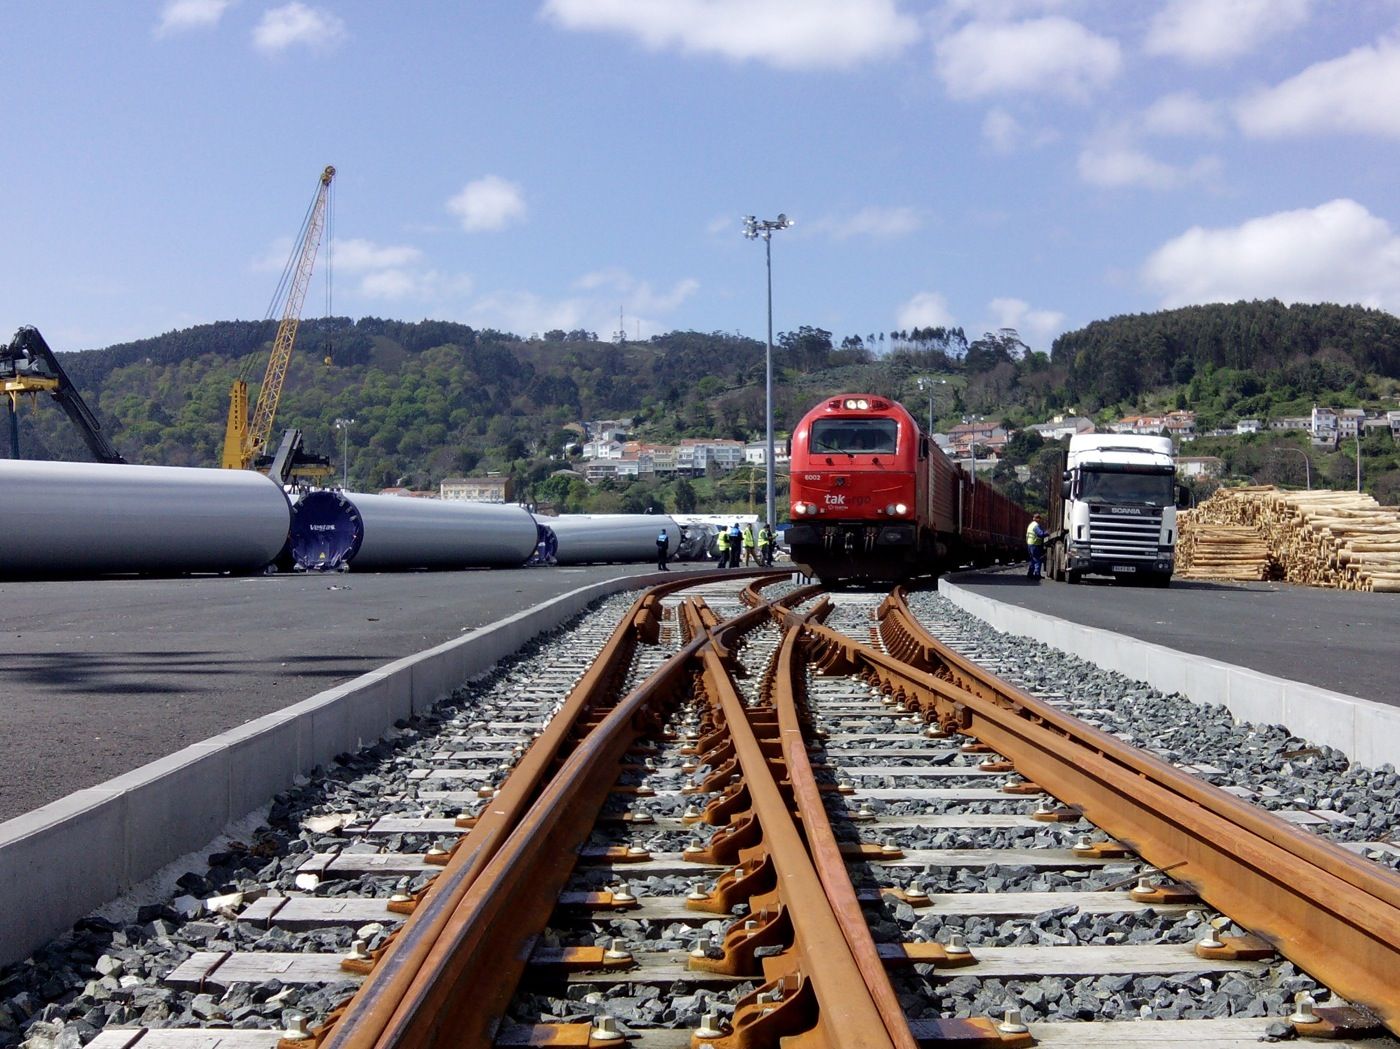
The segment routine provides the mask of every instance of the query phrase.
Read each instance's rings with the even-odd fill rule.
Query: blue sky
[[[1400,4],[1392,0],[504,0],[385,3],[375,0],[124,0],[8,0],[0,9],[6,52],[0,125],[9,149],[0,174],[0,329],[36,324],[58,350],[92,348],[208,321],[262,317],[322,167],[336,165],[334,313],[454,320],[527,334],[580,327],[611,336],[621,310],[630,336],[687,327],[764,336],[763,249],[740,234],[744,214],[797,221],[773,239],[776,330],[816,324],[840,337],[943,322],[980,332],[1011,325],[1036,349],[1093,319],[1190,303],[1259,297],[1356,302],[1400,312]],[[324,313],[323,254],[304,314]]]

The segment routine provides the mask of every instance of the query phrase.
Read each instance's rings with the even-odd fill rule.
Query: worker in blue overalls
[[[667,530],[663,528],[659,533],[656,540],[658,563],[658,570],[665,571],[669,570],[667,563],[669,551],[669,540]]]

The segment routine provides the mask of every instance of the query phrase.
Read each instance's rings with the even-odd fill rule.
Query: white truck
[[[1107,434],[1073,435],[1059,475],[1051,478],[1049,498],[1047,573],[1054,579],[1076,584],[1084,574],[1109,575],[1120,581],[1149,586],[1167,587],[1173,570],[1178,490],[1172,440],[1166,437]]]

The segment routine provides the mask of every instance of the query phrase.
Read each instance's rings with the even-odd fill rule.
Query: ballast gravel
[[[125,899],[84,920],[25,961],[0,970],[0,1048],[23,1044],[26,1049],[78,1049],[106,1026],[192,1027],[211,1024],[275,1030],[286,1028],[298,1016],[317,1021],[353,992],[356,982],[289,986],[276,979],[212,994],[165,986],[159,980],[198,951],[272,950],[296,953],[345,953],[357,938],[373,950],[392,928],[384,923],[306,931],[266,930],[236,920],[236,911],[269,891],[327,897],[388,896],[421,888],[431,876],[322,879],[300,874],[299,869],[312,854],[332,849],[380,851],[399,843],[390,838],[372,843],[305,828],[306,821],[335,816],[349,822],[360,813],[437,818],[456,816],[461,805],[415,799],[419,784],[408,775],[445,748],[440,737],[494,734],[487,722],[543,723],[570,686],[568,667],[582,669],[633,601],[631,595],[619,595],[599,601],[566,625],[538,638],[467,685],[432,711],[397,726],[391,737],[316,772],[308,781],[274,798],[262,827],[206,857],[208,866],[185,872],[156,903]],[[435,841],[426,835],[405,836],[402,844],[426,848]]]
[[[486,721],[543,721],[560,693],[530,685],[542,656],[568,661],[571,632],[617,621],[629,602],[620,596],[604,602],[577,624],[530,646],[434,712],[273,801],[265,827],[210,857],[208,869],[187,872],[165,899],[118,916],[90,917],[30,959],[0,973],[0,1048],[26,1041],[27,1049],[77,1049],[106,1025],[285,1027],[297,1016],[321,1017],[351,992],[353,983],[293,987],[274,979],[216,995],[160,986],[155,980],[197,951],[266,949],[342,953],[358,938],[375,947],[391,930],[387,923],[303,932],[258,929],[232,920],[233,910],[269,887],[323,896],[387,895],[419,889],[430,877],[367,877],[309,882],[298,870],[310,855],[354,842],[334,832],[303,829],[308,818],[359,813],[390,796],[389,814],[417,817],[454,817],[461,804],[419,800],[409,773],[419,759],[446,749],[471,750],[472,744],[442,744],[441,734],[487,735]],[[914,594],[910,604],[927,625],[952,631],[959,646],[1000,664],[1002,676],[1033,693],[1068,697],[1065,707],[1175,763],[1208,766],[1207,780],[1248,793],[1266,808],[1327,814],[1317,832],[1341,841],[1373,841],[1400,836],[1400,777],[1388,766],[1374,771],[1353,766],[1336,750],[1311,745],[1277,726],[1235,725],[1225,708],[1200,707],[1024,639],[1004,637],[934,594]],[[896,985],[911,1017],[999,1015],[1009,1005],[1018,1005],[1027,1019],[1080,1020],[1282,1015],[1296,990],[1327,993],[1283,961],[1259,974],[1228,973],[997,980],[935,974],[923,965],[895,974]],[[857,881],[868,886],[916,885],[928,892],[1063,892],[1066,904],[1021,920],[930,914],[890,900],[866,909],[878,940],[945,940],[955,932],[974,946],[1187,943],[1198,937],[1208,916],[1202,912],[1085,914],[1072,904],[1076,890],[1120,888],[1140,867],[1127,860],[1084,871],[1007,864],[965,869],[855,866]],[[706,1013],[728,1016],[752,983],[718,989],[619,983],[605,993],[586,985],[569,986],[558,995],[522,993],[511,1006],[511,1020],[566,1023],[611,1014],[623,1032],[658,1027],[695,1028]],[[604,943],[616,935],[636,951],[684,951],[723,931],[733,916],[684,923],[633,920],[622,915],[547,933],[545,943]],[[987,831],[873,827],[837,822],[845,840],[894,841],[905,849],[984,848],[1003,843],[1028,848],[1064,848],[1073,838],[1064,828]],[[905,800],[873,804],[882,816],[951,811],[990,813],[1026,811],[1022,800],[956,802]],[[864,641],[872,622],[867,601],[842,594],[828,623]],[[628,887],[637,897],[683,897],[703,877],[630,877]],[[777,636],[770,630],[740,650],[751,673],[739,686],[752,699]],[[646,798],[645,807],[658,817],[672,817],[708,796]],[[572,878],[570,888],[616,886],[618,873],[583,869]],[[427,834],[377,839],[375,848],[422,850],[437,842]],[[692,836],[636,828],[654,848],[674,851]],[[848,719],[842,732],[889,733],[889,721]],[[640,774],[651,784],[673,789],[684,780],[662,772]],[[211,910],[203,900],[238,900]],[[833,798],[830,808],[840,817],[845,803]]]
[[[1201,778],[1219,787],[1231,789],[1263,808],[1297,818],[1304,812],[1314,832],[1338,842],[1400,841],[1400,776],[1391,764],[1370,768],[1352,763],[1340,750],[1306,741],[1279,725],[1236,723],[1226,706],[1196,704],[1180,694],[1165,695],[1149,686],[1029,639],[1003,634],[934,593],[910,594],[910,609],[935,635],[950,626],[958,639],[951,647],[977,650],[978,661],[1000,664],[999,676],[1036,696],[1065,697],[1063,709],[1174,764],[1206,767]],[[1400,870],[1400,853],[1375,849],[1362,852],[1378,862]]]

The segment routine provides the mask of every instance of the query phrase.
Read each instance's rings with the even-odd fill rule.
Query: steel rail
[[[499,818],[501,839],[490,853],[473,845],[475,875],[437,909],[445,919],[411,966],[406,962],[395,972],[397,999],[383,995],[375,1012],[348,1013],[331,1031],[339,1049],[455,1049],[490,1046],[498,1024],[528,962],[530,942],[546,922],[609,791],[615,783],[623,755],[644,732],[658,728],[662,707],[687,681],[694,655],[709,639],[699,635],[602,716],[581,739],[573,739],[561,725],[561,746],[554,751],[559,764],[547,782],[535,776],[536,788],[527,808]],[[655,588],[637,602],[614,636],[654,621],[659,597],[709,580],[684,579]],[[517,767],[488,811],[504,810],[508,801],[521,799],[528,791],[511,787]],[[737,618],[750,630],[772,614],[766,602]],[[585,710],[573,710],[572,723],[581,726]],[[564,757],[563,741],[574,748]],[[800,600],[800,591],[783,600]]]
[[[912,1035],[897,1042],[892,1038],[859,960],[854,956],[766,754],[750,720],[755,711],[746,707],[729,677],[721,653],[733,644],[738,630],[737,620],[716,628],[706,625],[697,608],[688,603],[685,608],[698,638],[714,639],[701,652],[704,688],[725,725],[762,836],[760,843],[740,852],[747,860],[762,851],[776,872],[776,891],[792,927],[793,968],[780,972],[784,958],[765,959],[766,984],[736,1008],[733,1034],[726,1038],[704,1040],[718,1046],[747,1044],[743,1037],[745,1022],[757,1022],[762,1011],[754,1008],[768,1002],[788,1004],[809,986],[815,1002],[814,1028],[809,1032],[787,1030],[784,1035],[803,1034],[802,1044],[847,1049],[886,1049],[913,1044]]]
[[[880,633],[889,655],[815,623],[803,626],[829,667],[858,675],[935,718],[944,729],[973,736],[1012,762],[1018,773],[1083,814],[1110,835],[1135,849],[1148,864],[1162,870],[1344,997],[1375,1012],[1392,1032],[1400,1034],[1400,877],[1287,822],[1026,694],[941,645],[926,632],[897,591],[880,607]]]
[[[697,584],[697,579],[677,579],[650,589],[638,596],[588,671],[571,690],[563,706],[521,758],[449,859],[442,872],[433,880],[401,928],[378,955],[363,985],[346,1005],[331,1016],[313,1035],[321,1049],[367,1049],[376,1044],[472,885],[518,825],[558,765],[584,717],[623,679],[639,637],[654,643],[659,633],[660,598]]]
[[[810,759],[803,720],[798,708],[799,697],[805,697],[805,665],[799,646],[804,624],[823,621],[833,607],[826,600],[807,613],[787,612],[784,636],[775,661],[770,698],[778,712],[779,737],[795,804],[815,871],[864,985],[868,988],[891,1044],[902,1049],[917,1049],[918,1045],[876,946],[850,878],[849,869],[831,825]]]

